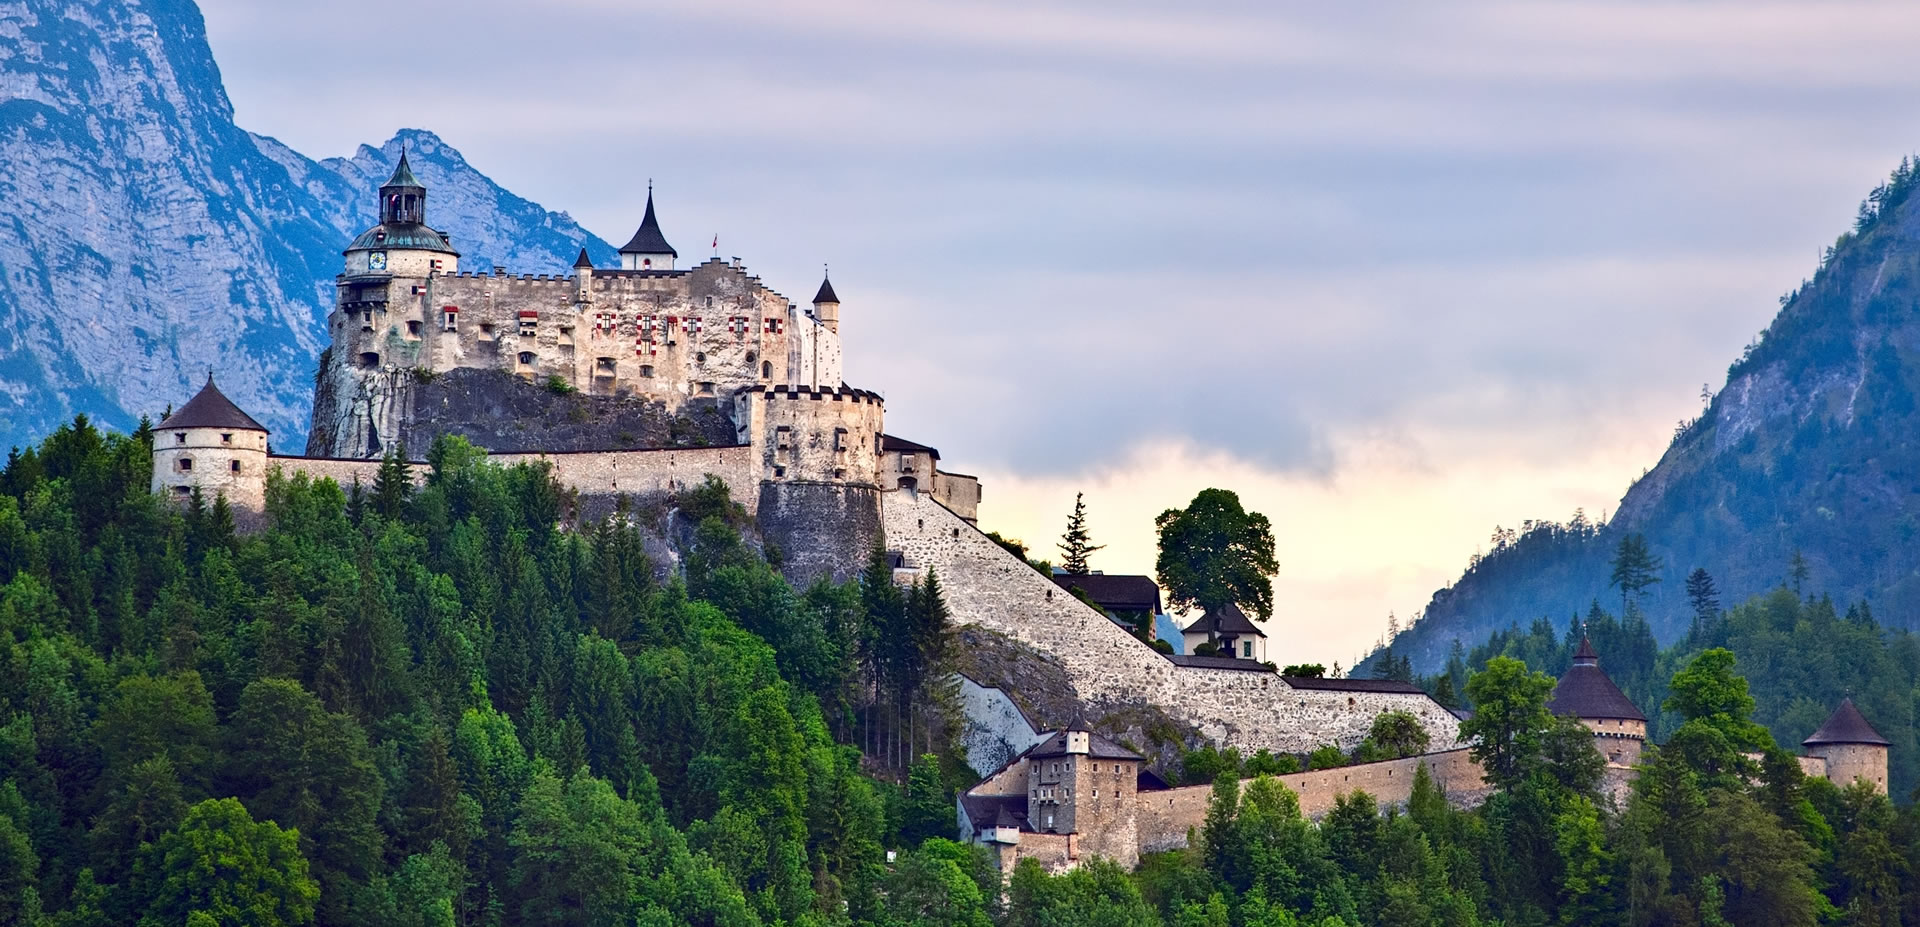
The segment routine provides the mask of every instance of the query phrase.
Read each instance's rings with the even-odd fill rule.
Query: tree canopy
[[[1218,489],[1201,490],[1186,509],[1168,509],[1155,519],[1158,532],[1157,580],[1168,591],[1170,607],[1182,609],[1208,609],[1234,603],[1259,618],[1272,614],[1272,577],[1278,570],[1270,521],[1263,515],[1245,510],[1234,492]]]

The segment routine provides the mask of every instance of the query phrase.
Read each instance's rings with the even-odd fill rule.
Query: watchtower
[[[1138,860],[1136,790],[1144,758],[1091,730],[1082,719],[1076,718],[1065,730],[1057,731],[1028,752],[1028,823],[1035,832],[1076,835],[1075,855],[1090,854],[1105,856],[1129,868]]]
[[[1869,781],[1880,794],[1888,793],[1888,765],[1890,742],[1880,735],[1865,718],[1850,698],[1846,698],[1823,725],[1803,742],[1809,756],[1819,757],[1825,761],[1828,780],[1843,788],[1857,780]]]
[[[152,491],[180,500],[188,499],[197,487],[205,497],[225,496],[230,506],[255,512],[263,509],[266,471],[268,462],[268,430],[221,393],[210,374],[204,387],[193,397],[154,428]]]
[[[1599,660],[1590,640],[1584,636],[1570,668],[1559,680],[1548,707],[1552,714],[1575,717],[1593,732],[1596,747],[1612,766],[1631,767],[1637,763],[1644,747],[1648,720],[1599,667]]]

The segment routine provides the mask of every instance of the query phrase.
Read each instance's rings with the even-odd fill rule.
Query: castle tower
[[[1647,719],[1600,668],[1598,658],[1589,639],[1583,636],[1572,665],[1559,681],[1548,707],[1553,714],[1577,718],[1593,732],[1596,747],[1612,766],[1633,766],[1638,762],[1646,739]]]
[[[230,506],[255,512],[263,510],[266,470],[268,462],[268,430],[221,393],[210,374],[205,385],[195,396],[161,422],[154,430],[152,491],[184,501],[197,487],[208,500],[217,495],[225,495]]]
[[[678,254],[664,238],[656,218],[650,182],[643,221],[630,241],[620,249],[623,270],[672,270]]]
[[[456,273],[458,254],[444,235],[426,224],[427,189],[414,177],[404,151],[390,179],[379,188],[379,223],[356,238],[346,249],[344,273],[347,277],[386,276],[425,277],[433,273]]]
[[[576,260],[573,265],[576,281],[576,303],[586,303],[591,301],[591,287],[593,268],[593,264],[587,253],[586,249],[582,247]]]
[[[823,277],[823,281],[813,300],[815,317],[831,332],[838,333],[839,309],[840,303],[828,277]]]
[[[1143,758],[1092,730],[1078,716],[1063,730],[1057,731],[1028,752],[1028,823],[1036,833],[1075,835],[1071,856],[1092,855],[1107,857],[1130,869],[1138,860],[1136,791]]]
[[[1822,758],[1826,764],[1826,779],[1843,788],[1858,779],[1868,781],[1882,796],[1888,793],[1888,763],[1890,743],[1876,731],[1861,713],[1850,698],[1846,698],[1823,725],[1803,742],[1809,756]]]

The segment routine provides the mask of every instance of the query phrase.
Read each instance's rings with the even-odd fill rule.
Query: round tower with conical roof
[[[1576,718],[1593,732],[1596,747],[1612,766],[1630,767],[1638,762],[1644,747],[1647,731],[1647,718],[1599,667],[1599,659],[1589,639],[1584,635],[1571,666],[1558,682],[1548,707],[1553,714]]]
[[[223,495],[231,507],[257,512],[263,509],[268,453],[268,430],[239,408],[218,389],[210,372],[205,385],[195,396],[163,420],[154,430],[152,491],[185,502],[197,488],[207,501]]]
[[[1878,733],[1859,710],[1850,697],[1846,698],[1823,725],[1803,742],[1807,755],[1820,758],[1826,763],[1826,779],[1843,788],[1858,780],[1869,782],[1881,795],[1888,793],[1888,766],[1890,742]]]

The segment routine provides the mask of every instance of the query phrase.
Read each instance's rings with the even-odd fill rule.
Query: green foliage
[[[142,927],[187,923],[190,918],[224,927],[289,927],[313,922],[319,891],[298,848],[297,836],[269,821],[256,822],[239,800],[229,798],[204,800],[189,811],[178,829],[165,835],[145,852],[135,878],[146,901]]]
[[[1555,680],[1543,673],[1529,671],[1524,663],[1505,656],[1489,660],[1486,669],[1470,677],[1465,691],[1475,708],[1474,716],[1461,723],[1461,735],[1491,783],[1503,789],[1513,788],[1534,770],[1552,719],[1545,705],[1555,686]]]
[[[563,377],[556,373],[545,378],[543,385],[551,393],[564,396],[579,392],[576,388]]]
[[[1288,665],[1280,671],[1280,675],[1305,678],[1323,678],[1326,674],[1325,664],[1313,663],[1311,664],[1292,664]]]
[[[1272,613],[1272,576],[1278,571],[1271,525],[1265,515],[1244,511],[1237,495],[1227,490],[1209,489],[1201,491],[1185,510],[1166,510],[1154,521],[1160,537],[1156,571],[1158,581],[1168,591],[1170,608],[1202,610],[1233,603],[1259,618]]]
[[[1652,553],[1644,534],[1630,533],[1622,536],[1615,549],[1609,583],[1619,589],[1622,595],[1623,613],[1630,616],[1636,613],[1639,598],[1648,587],[1660,582],[1661,562]]]
[[[1381,759],[1394,759],[1426,753],[1429,745],[1429,736],[1424,725],[1410,713],[1402,711],[1388,711],[1376,716],[1371,726],[1367,740],[1379,753]]]

